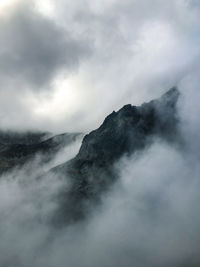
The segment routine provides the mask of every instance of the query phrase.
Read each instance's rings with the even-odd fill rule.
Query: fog
[[[144,150],[129,157],[124,156],[114,165],[120,175],[119,179],[107,192],[102,195],[102,203],[98,206],[92,206],[92,212],[87,219],[61,228],[55,227],[50,223],[50,219],[58,207],[56,197],[64,186],[68,186],[68,178],[50,173],[39,180],[38,176],[52,167],[71,158],[78,152],[80,141],[58,153],[54,160],[47,167],[42,166],[39,156],[22,169],[3,176],[0,181],[0,212],[1,216],[0,227],[1,238],[0,245],[0,266],[28,266],[32,267],[49,266],[70,266],[88,266],[116,266],[197,266],[200,262],[199,252],[200,242],[199,189],[200,184],[199,175],[199,153],[198,144],[200,138],[198,134],[199,126],[196,115],[197,109],[187,101],[195,96],[195,82],[193,78],[193,94],[191,90],[190,98],[184,94],[185,87],[180,87],[183,93],[179,101],[180,130],[184,141],[184,145],[167,143],[159,139],[155,139],[152,145]],[[185,80],[184,85],[191,84],[191,76]]]

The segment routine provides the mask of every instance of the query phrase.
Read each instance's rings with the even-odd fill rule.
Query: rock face
[[[139,150],[144,149],[147,145],[151,144],[154,138],[158,137],[170,142],[176,141],[178,137],[178,121],[176,109],[176,105],[179,95],[177,88],[172,88],[159,99],[144,104],[138,107],[130,105],[126,105],[117,112],[113,111],[104,121],[102,125],[97,130],[93,131],[84,137],[79,153],[75,158],[65,164],[55,168],[53,171],[58,174],[61,173],[70,178],[71,186],[68,191],[60,195],[61,207],[57,215],[57,219],[64,216],[67,221],[75,221],[84,217],[88,213],[90,203],[99,201],[102,192],[106,190],[113,181],[118,177],[113,168],[113,164],[124,155],[130,155]]]

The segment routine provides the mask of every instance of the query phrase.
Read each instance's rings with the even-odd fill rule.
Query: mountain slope
[[[78,220],[84,217],[88,211],[88,207],[91,202],[97,202],[100,200],[101,192],[105,191],[114,180],[117,179],[117,174],[114,170],[113,165],[118,160],[124,155],[130,155],[152,143],[153,139],[157,137],[170,142],[176,141],[178,137],[178,119],[176,110],[176,106],[179,96],[179,92],[176,88],[172,88],[159,99],[151,101],[138,107],[130,105],[126,105],[117,112],[114,111],[106,118],[101,126],[97,130],[93,131],[84,137],[80,150],[76,157],[70,161],[53,169],[53,172],[57,175],[61,174],[70,178],[71,186],[65,189],[63,193],[59,195],[59,201],[61,201],[61,205],[56,217],[57,221],[64,219],[69,222]]]

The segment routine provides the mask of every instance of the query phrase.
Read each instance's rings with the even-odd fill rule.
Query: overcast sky
[[[27,129],[38,129],[56,132],[69,131],[81,131],[86,132],[97,127],[103,120],[106,115],[127,103],[138,104],[159,96],[169,88],[180,83],[186,76],[196,70],[200,52],[200,22],[199,18],[200,10],[199,0],[126,0],[122,1],[116,0],[78,0],[74,1],[64,0],[0,0],[0,127],[20,130]]]

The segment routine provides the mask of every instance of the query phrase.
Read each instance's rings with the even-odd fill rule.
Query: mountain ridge
[[[56,219],[58,221],[62,218],[68,222],[73,222],[85,217],[89,209],[90,202],[96,203],[100,201],[101,193],[106,191],[113,182],[117,179],[118,175],[113,168],[113,164],[124,155],[130,156],[134,153],[143,149],[152,143],[154,138],[158,137],[168,142],[175,142],[178,137],[178,119],[176,105],[180,94],[177,88],[173,87],[157,100],[153,100],[138,107],[130,104],[126,105],[116,112],[114,111],[109,115],[105,119],[98,129],[91,132],[84,137],[79,151],[75,158],[59,166],[55,167],[52,171],[57,175],[64,175],[70,179],[70,186],[58,197],[61,204],[60,209],[57,214]]]

